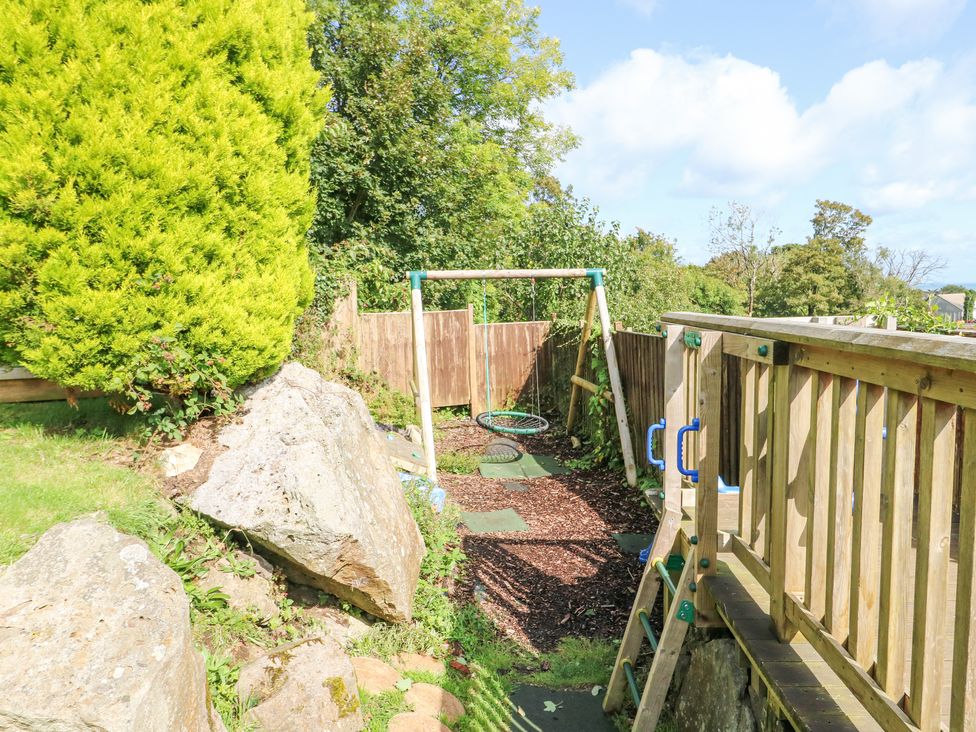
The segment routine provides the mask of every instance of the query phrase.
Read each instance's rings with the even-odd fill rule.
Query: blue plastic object
[[[718,477],[718,494],[740,494],[740,486],[730,485],[732,486],[726,484],[721,476]]]
[[[427,479],[407,472],[400,472],[399,475],[401,482],[405,487],[412,484],[425,494],[432,507],[439,513],[444,510],[446,498],[446,492],[441,488]]]
[[[677,468],[680,474],[684,475],[689,477],[693,483],[698,483],[699,474],[697,469],[694,470],[686,468],[684,464],[684,435],[688,432],[700,432],[700,419],[696,417],[691,424],[679,428],[677,436]]]
[[[647,459],[649,463],[661,470],[665,470],[665,459],[656,459],[653,455],[653,436],[656,431],[665,429],[666,425],[666,421],[663,417],[658,423],[649,426],[647,432]]]
[[[639,562],[642,564],[646,564],[649,559],[649,557],[653,544],[649,544],[647,547],[639,552]]]

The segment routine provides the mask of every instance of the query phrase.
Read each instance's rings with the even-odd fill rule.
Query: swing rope
[[[486,402],[488,410],[476,416],[477,423],[484,428],[496,432],[521,435],[529,435],[538,434],[548,429],[548,421],[538,414],[541,410],[538,375],[538,349],[536,349],[534,374],[536,414],[509,410],[493,411],[491,397],[490,362],[488,324],[488,313],[486,280],[483,278],[483,340],[485,359]],[[535,320],[535,281],[533,277],[532,282],[532,315]]]

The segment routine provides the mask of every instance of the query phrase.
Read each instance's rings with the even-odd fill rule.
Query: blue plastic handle
[[[666,425],[666,421],[663,417],[658,423],[649,426],[647,432],[647,459],[649,463],[663,471],[665,468],[665,460],[653,458],[653,434],[657,431],[665,429]]]
[[[693,470],[685,468],[684,463],[684,435],[688,432],[698,432],[700,429],[700,419],[695,417],[690,425],[679,428],[677,436],[677,467],[680,474],[690,477],[692,482],[697,483],[699,476],[698,470]]]

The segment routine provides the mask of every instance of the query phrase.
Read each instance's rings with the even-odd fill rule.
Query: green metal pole
[[[641,699],[641,696],[634,673],[633,667],[630,661],[625,659],[622,664],[634,704],[639,707]]]
[[[640,610],[638,614],[639,619],[643,627],[646,636],[651,646],[652,650],[656,652],[658,645],[658,643],[650,623],[649,617],[646,611]]]
[[[677,589],[671,577],[663,560],[659,558],[654,560],[654,566],[666,586],[674,597],[677,593]]]

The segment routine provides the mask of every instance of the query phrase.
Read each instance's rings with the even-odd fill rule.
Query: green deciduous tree
[[[0,0],[0,263],[0,357],[68,386],[120,391],[137,384],[180,393],[218,360],[231,386],[275,367],[288,354],[294,321],[311,293],[311,278],[304,238],[313,203],[308,186],[308,151],[322,119],[324,101],[309,63],[306,33],[311,20],[300,0],[270,0],[259,4],[230,0]],[[183,376],[150,361],[179,352],[194,371]]]
[[[742,292],[731,286],[726,280],[711,274],[704,268],[690,265],[685,268],[684,274],[688,290],[688,296],[693,307],[699,312],[732,315],[739,315],[746,314],[746,310],[743,304],[744,297]]]
[[[351,270],[360,280],[360,303],[367,308],[387,308],[405,305],[401,274],[407,268],[476,267],[490,260],[512,222],[523,217],[533,184],[571,143],[573,138],[545,123],[537,103],[570,86],[571,76],[563,70],[557,43],[538,34],[536,9],[524,7],[522,0],[320,0],[315,7],[319,21],[312,39],[315,64],[333,95],[324,133],[312,156],[312,176],[319,200],[310,239],[326,269]],[[331,299],[327,279],[321,281],[322,302]],[[453,290],[443,286],[431,297],[447,299]]]

